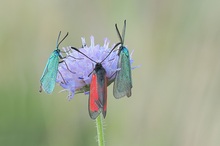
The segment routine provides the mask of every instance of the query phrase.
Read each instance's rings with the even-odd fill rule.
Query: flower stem
[[[105,146],[104,139],[103,123],[101,115],[101,113],[96,119],[96,124],[97,132],[98,142],[98,146]]]

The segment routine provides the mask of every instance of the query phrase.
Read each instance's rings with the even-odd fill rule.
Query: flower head
[[[110,85],[114,80],[116,71],[121,69],[117,69],[118,55],[118,48],[115,48],[115,50],[111,52],[111,50],[115,47],[114,43],[109,49],[109,45],[110,41],[106,38],[104,41],[104,45],[103,46],[97,45],[95,45],[93,36],[90,37],[91,42],[90,46],[86,46],[85,38],[81,38],[82,40],[82,48],[78,48],[80,49],[78,50],[86,55],[83,55],[80,53],[74,50],[69,47],[63,48],[63,49],[66,54],[66,58],[64,58],[62,62],[59,65],[58,70],[57,83],[59,83],[64,89],[69,91],[70,95],[69,93],[68,99],[72,99],[75,93],[83,93],[87,94],[89,91],[91,80],[92,75],[91,74],[93,71],[95,67],[96,63],[101,63],[106,72],[106,76],[108,80],[108,85]],[[131,59],[131,63],[133,62]],[[84,56],[87,55],[88,57]],[[91,58],[92,60],[88,59]]]

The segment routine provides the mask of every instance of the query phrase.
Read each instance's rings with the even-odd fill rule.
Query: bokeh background
[[[59,31],[71,33],[61,45],[80,47],[82,35],[89,41],[90,35],[94,35],[96,43],[103,44],[103,40],[106,36],[111,40],[111,44],[118,41],[114,25],[116,22],[121,30],[125,18],[127,22],[125,43],[130,50],[135,50],[133,56],[135,61],[133,65],[142,65],[133,71],[133,94],[131,98],[124,98],[117,100],[113,97],[112,84],[108,90],[108,107],[107,116],[105,120],[105,136],[106,146],[208,146],[220,146],[220,140],[220,19],[220,0],[214,0],[111,0],[37,0],[23,0],[11,1],[1,0],[0,11],[0,69],[0,146],[97,146],[95,122],[88,116],[87,105],[88,97],[82,94],[76,95],[72,101],[67,100],[67,92],[57,93],[63,89],[57,85],[53,94],[39,93],[39,81],[49,55],[55,49],[57,36]]]

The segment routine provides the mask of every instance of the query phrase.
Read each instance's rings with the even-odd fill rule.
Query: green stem
[[[96,126],[97,130],[98,144],[100,146],[105,146],[104,139],[103,123],[101,115],[101,113],[96,119]]]

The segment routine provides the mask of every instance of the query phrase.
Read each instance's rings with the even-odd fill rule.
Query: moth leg
[[[64,84],[67,84],[63,77],[63,76],[59,70],[58,71],[59,73],[64,82]]]
[[[58,63],[63,63],[64,62],[67,68],[67,70],[74,74],[76,74],[76,72],[71,71],[68,66],[66,62],[63,60]]]
[[[67,56],[75,59],[78,60],[83,60],[85,58],[77,58],[73,56],[69,55]]]
[[[94,69],[95,69],[94,64],[92,64],[93,68],[93,71],[89,73],[88,77],[93,73]]]
[[[107,79],[110,80],[115,74],[116,76],[117,71],[116,71]]]

